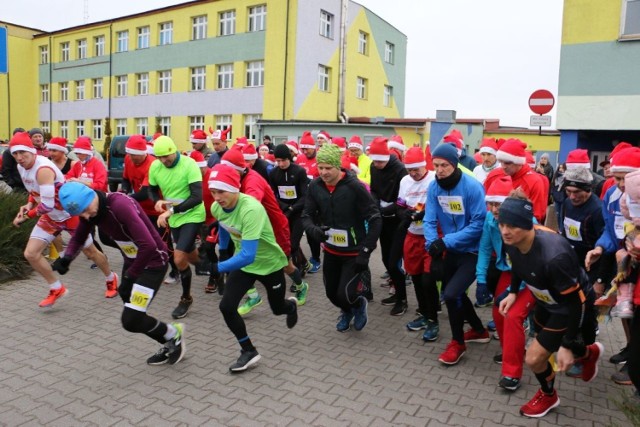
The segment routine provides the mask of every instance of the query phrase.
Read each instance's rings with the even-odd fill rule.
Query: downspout
[[[287,82],[288,72],[288,61],[289,39],[289,28],[290,6],[290,0],[287,0],[286,11],[285,37],[284,67],[283,85],[284,87],[283,94],[282,117],[283,122],[286,116],[287,90],[288,83]]]
[[[344,122],[346,117],[345,106],[345,101],[346,57],[346,26],[348,7],[348,0],[342,0],[342,6],[341,4],[342,11],[341,16],[340,35],[339,46],[340,52],[339,67],[338,96],[338,119]]]
[[[112,90],[112,69],[113,47],[112,43],[113,39],[112,24],[111,22],[109,28],[110,29],[109,54],[109,71],[108,78],[109,76],[108,93],[108,114],[107,116],[109,121],[111,118],[111,112]],[[106,127],[106,122],[105,125]]]
[[[52,59],[53,55],[52,46],[52,38],[53,37],[49,36],[49,48],[48,46],[49,52],[48,64],[49,74],[48,78],[49,88],[49,119],[50,123],[49,128],[50,134],[53,129],[53,119],[52,112],[53,108],[52,99],[53,94],[52,77]]]

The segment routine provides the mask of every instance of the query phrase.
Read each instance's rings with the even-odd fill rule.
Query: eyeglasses
[[[502,203],[500,202],[487,202],[487,206],[490,208],[498,208],[500,207]]]

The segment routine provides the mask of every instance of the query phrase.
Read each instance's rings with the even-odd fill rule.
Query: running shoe
[[[478,332],[473,329],[470,329],[464,333],[464,339],[465,343],[469,342],[480,343],[486,343],[490,342],[491,338],[487,330],[484,328],[482,332]]]
[[[63,284],[60,288],[56,289],[50,289],[48,296],[39,303],[39,307],[44,308],[48,308],[54,305],[57,300],[65,296],[68,292],[67,288]]]
[[[321,261],[312,257],[309,260],[309,264],[310,262],[311,266],[308,271],[308,273],[313,274],[314,274],[320,271],[321,265]]]
[[[388,271],[385,271],[380,277],[380,279],[384,279],[385,280],[389,278],[390,276]]]
[[[486,328],[491,332],[493,332],[497,330],[496,325],[494,320],[492,320],[487,323]]]
[[[398,300],[395,304],[393,308],[391,309],[390,314],[393,316],[400,316],[406,313],[407,309],[408,309],[408,305],[406,300]]]
[[[119,284],[118,276],[115,272],[114,274],[114,279],[110,281],[106,281],[106,286],[105,297],[108,298],[113,298],[117,296],[118,294],[118,282]]]
[[[423,329],[425,329],[427,325],[427,321],[425,317],[421,315],[419,317],[410,322],[406,324],[406,328],[411,331],[417,331]]]
[[[172,325],[177,331],[175,336],[164,344],[167,349],[167,355],[168,363],[172,365],[177,363],[182,360],[185,354],[186,350],[186,344],[184,340],[184,332],[185,328],[184,324],[180,323],[172,323]]]
[[[339,317],[338,322],[336,326],[336,329],[340,332],[345,332],[349,330],[350,328],[351,321],[353,320],[354,316],[352,312],[341,312],[341,314]]]
[[[256,350],[250,351],[241,350],[241,355],[234,364],[230,366],[229,370],[233,373],[237,373],[242,372],[246,370],[250,367],[256,364],[261,358],[259,354]]]
[[[474,304],[474,307],[479,308],[489,307],[493,305],[493,299],[492,295],[487,292],[487,294],[486,295],[482,295],[478,298]]]
[[[305,304],[308,292],[309,286],[307,282],[303,282],[298,286],[297,284],[295,291],[295,297],[297,301],[297,304],[301,306]]]
[[[245,301],[242,305],[239,306],[237,310],[240,315],[243,316],[247,314],[252,311],[252,309],[262,304],[262,300],[260,296],[258,295],[257,297],[253,298],[247,297]]]
[[[169,349],[165,344],[153,355],[147,359],[147,364],[152,365],[161,365],[167,363],[169,359],[168,355],[169,351]]]
[[[164,280],[164,283],[167,284],[173,284],[177,283],[180,279],[180,275],[178,271],[171,271]]]
[[[298,320],[297,308],[298,302],[295,297],[289,297],[288,300],[292,302],[292,307],[293,307],[291,312],[287,314],[286,319],[286,323],[288,328],[291,329],[295,326]]]
[[[521,379],[504,376],[500,379],[498,386],[502,388],[509,391],[515,391],[519,388],[521,384],[520,380]]]
[[[581,362],[580,361],[576,361],[571,367],[570,369],[566,371],[566,375],[572,378],[582,378],[583,372],[583,367]]]
[[[583,381],[588,382],[594,379],[598,372],[598,362],[600,358],[604,351],[604,347],[600,342],[596,342],[586,347],[588,348],[589,354],[586,358],[582,360],[582,375],[581,377]]]
[[[440,355],[438,360],[442,363],[448,365],[453,365],[457,364],[462,357],[466,351],[466,346],[457,342],[456,340],[451,340],[447,346],[444,352]]]
[[[624,347],[616,354],[612,356],[609,360],[610,363],[615,364],[625,364],[627,361],[629,353],[628,347]]]
[[[613,374],[612,373],[611,380],[613,381],[617,384],[622,385],[631,385],[633,384],[630,378],[628,371],[628,366],[625,364],[619,371]]]
[[[191,297],[186,298],[182,296],[178,305],[171,314],[174,319],[179,319],[184,318],[187,314],[193,302],[193,298]]]
[[[368,316],[367,312],[368,302],[366,298],[362,296],[358,297],[360,302],[359,306],[352,309],[354,313],[354,329],[357,331],[361,331],[366,325],[368,321]]]
[[[439,324],[430,320],[428,320],[426,325],[425,330],[422,336],[423,341],[428,342],[432,342],[437,340],[439,336]]]
[[[493,358],[493,362],[497,364],[502,364],[503,354],[502,353],[495,355]]]
[[[527,417],[538,418],[545,416],[550,410],[559,406],[560,400],[555,389],[551,395],[544,393],[540,388],[531,400],[520,408],[520,414]]]
[[[392,306],[396,304],[397,300],[395,294],[381,300],[381,305],[386,306]]]

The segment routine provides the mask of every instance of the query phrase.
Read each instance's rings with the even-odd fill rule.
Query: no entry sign
[[[550,112],[554,105],[555,101],[553,94],[547,90],[540,89],[542,90],[537,90],[532,93],[529,99],[529,106],[532,111],[537,114],[542,115]]]

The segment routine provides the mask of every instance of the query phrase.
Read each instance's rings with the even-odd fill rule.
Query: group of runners
[[[374,138],[366,148],[357,135],[349,139],[305,132],[299,140],[273,146],[267,136],[258,148],[242,137],[228,148],[227,131],[210,129],[210,135],[199,129],[190,134],[191,153],[180,152],[171,137],[158,135],[150,145],[142,134],[129,137],[121,192],[106,193],[89,138],[80,138],[73,145],[80,161],[65,175],[43,149],[56,150],[53,138],[44,148],[27,132],[15,132],[9,146],[30,201],[19,209],[13,225],[38,217],[24,255],[51,287],[40,307],[50,307],[68,292],[55,273],[64,274],[82,250],[104,272],[108,298],[119,294],[123,300],[122,325],[129,332],[143,333],[161,344],[161,349],[147,360],[148,364],[178,363],[186,353],[183,322],[164,323],[146,313],[163,282],[181,282],[182,294],[172,316],[176,320],[186,316],[192,304],[192,267],[206,262],[209,278],[205,291],[222,293],[219,309],[240,347],[240,356],[228,369],[240,373],[261,360],[241,317],[263,302],[254,282],[263,284],[272,313],[284,316],[289,329],[298,321],[298,307],[306,303],[309,287],[303,276],[322,271],[326,296],[339,312],[337,332],[360,331],[368,324],[368,304],[373,298],[369,260],[379,244],[390,294],[379,302],[391,307],[390,315],[400,316],[408,312],[407,283],[413,283],[419,316],[405,325],[408,330],[421,331],[421,339],[429,343],[439,340],[441,306],[447,309],[451,338],[438,358],[445,365],[456,365],[466,353],[468,343],[488,343],[494,329],[503,350],[493,360],[503,365],[498,385],[509,392],[519,389],[525,364],[540,383],[539,391],[519,412],[528,417],[543,417],[560,402],[554,385],[556,370],[591,382],[604,349],[597,340],[597,314],[618,316],[624,322],[628,343],[614,363],[625,363],[628,381],[640,389],[640,349],[639,326],[640,286],[635,286],[640,248],[640,184],[640,147],[620,146],[610,155],[610,178],[600,185],[602,200],[596,194],[595,182],[585,150],[574,150],[566,161],[566,172],[549,177],[530,167],[525,143],[517,139],[481,141],[478,165],[465,153],[463,136],[455,130],[434,148],[406,147],[400,136]],[[119,249],[124,261],[120,276],[110,271],[105,255],[92,244],[96,230],[101,243]],[[60,256],[51,266],[42,253],[65,230],[72,236]],[[556,192],[560,233],[544,227],[550,195]],[[485,327],[475,309],[492,306],[492,321]],[[299,245],[305,235],[311,252],[308,259]],[[467,291],[476,282],[475,304]],[[617,287],[619,298],[615,306],[611,297]],[[286,275],[293,281],[288,298]],[[527,346],[527,328],[534,337]]]

